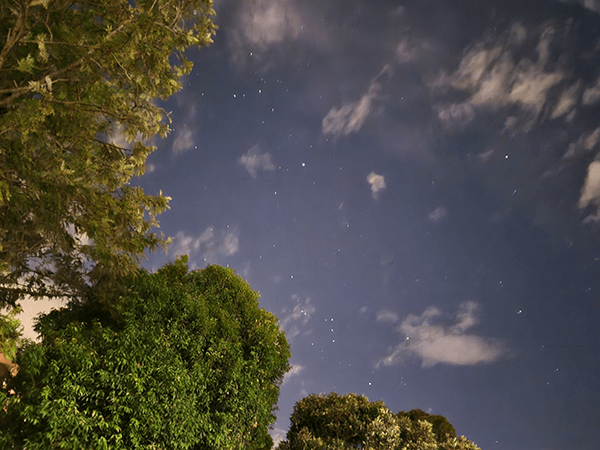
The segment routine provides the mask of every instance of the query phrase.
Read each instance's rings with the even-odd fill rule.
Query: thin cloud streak
[[[338,108],[332,108],[325,117],[322,122],[322,130],[324,135],[330,135],[337,138],[341,136],[357,132],[361,129],[367,119],[374,111],[376,101],[381,98],[385,84],[389,82],[393,72],[390,65],[385,65],[378,75],[374,78],[366,92],[360,99],[354,102],[347,103]]]
[[[389,323],[396,323],[398,320],[398,315],[395,313],[391,311],[385,310],[381,310],[376,313],[376,321],[378,322]]]

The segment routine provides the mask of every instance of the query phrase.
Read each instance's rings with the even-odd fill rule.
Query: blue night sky
[[[150,195],[161,191],[172,198],[170,210],[160,216],[161,231],[174,239],[168,253],[151,254],[144,266],[153,270],[187,252],[193,269],[212,264],[230,265],[261,294],[261,306],[277,315],[290,343],[293,367],[282,385],[274,438],[284,436],[294,404],[309,393],[358,393],[383,402],[394,412],[416,408],[446,416],[457,430],[486,450],[588,450],[600,448],[600,5],[599,0],[461,0],[449,1],[417,0],[220,0],[215,3],[218,30],[211,47],[188,52],[195,70],[183,80],[184,89],[163,105],[173,117],[172,134],[157,145],[139,182]]]

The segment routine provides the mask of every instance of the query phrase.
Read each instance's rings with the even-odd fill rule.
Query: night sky
[[[192,269],[211,264],[231,265],[261,296],[261,306],[277,315],[290,343],[292,368],[282,386],[273,438],[284,437],[294,404],[309,393],[357,393],[383,402],[394,412],[416,408],[447,417],[457,430],[486,450],[590,450],[600,448],[600,5],[600,1],[508,0],[403,1],[355,0],[221,0],[215,3],[218,30],[211,47],[187,52],[195,68],[183,81],[184,89],[163,105],[171,113],[173,131],[149,158],[146,175],[137,180],[150,195],[161,191],[172,198],[170,210],[159,217],[162,232],[174,239],[168,253],[150,254],[145,266],[153,271],[180,254],[189,254]]]

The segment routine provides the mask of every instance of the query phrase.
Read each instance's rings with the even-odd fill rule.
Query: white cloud
[[[577,157],[588,153],[596,147],[600,141],[600,127],[591,132],[587,134],[585,133],[581,135],[578,141],[570,144],[568,150],[563,157],[563,159],[572,159]]]
[[[300,40],[304,48],[309,48],[311,52],[329,55],[336,50],[339,40],[334,28],[326,20],[315,20],[315,17],[322,17],[327,9],[326,2],[304,2],[292,0],[222,0],[217,3],[228,4],[228,15],[232,17],[233,22],[226,32],[227,44],[232,61],[239,69],[250,65],[253,70],[259,69],[260,74],[273,68],[285,65],[289,58],[295,58],[295,52],[289,52],[289,46]],[[217,5],[217,18],[220,13]]]
[[[595,149],[600,143],[600,127],[589,133],[585,133],[581,134],[578,140],[569,144],[568,148],[564,155],[561,162],[554,167],[549,168],[543,175],[543,177],[554,176],[558,174],[575,160],[587,155]],[[600,208],[600,202],[595,201],[596,195],[594,192],[593,179],[594,181],[594,167],[590,165],[588,168],[588,176],[585,182],[579,202],[580,208],[585,208],[591,203],[598,204]],[[598,217],[594,216],[587,217],[586,221],[596,221],[600,220],[600,214]],[[595,158],[598,160],[600,155]]]
[[[574,108],[578,100],[578,95],[579,83],[575,83],[574,85],[564,90],[561,95],[551,115],[551,119],[555,119],[566,114],[570,113]]]
[[[186,152],[194,147],[194,133],[193,129],[185,124],[183,126],[175,128],[174,133],[174,138],[172,146],[172,154],[177,155]],[[185,111],[185,121],[188,123],[193,123],[197,115],[195,103],[190,103],[190,96],[178,95],[176,98],[177,103],[180,110]]]
[[[294,376],[299,374],[304,368],[303,366],[297,365],[292,365],[290,370],[285,374],[282,383],[282,385],[289,381],[290,378]]]
[[[584,92],[582,96],[582,105],[591,105],[597,103],[600,99],[600,76],[596,81],[595,85],[587,88]]]
[[[298,295],[294,294],[292,298],[296,303],[296,304],[292,310],[284,309],[282,312],[280,322],[280,327],[285,331],[287,339],[291,339],[298,335],[302,332],[301,329],[306,326],[315,310],[315,308],[311,303],[311,299],[307,298],[302,301]]]
[[[173,241],[173,246],[171,250],[175,256],[186,254],[191,256],[200,255],[208,262],[213,262],[222,256],[230,256],[238,252],[239,244],[239,239],[237,231],[228,228],[217,232],[212,226],[207,228],[198,236],[189,235],[183,232],[178,232]]]
[[[413,62],[423,52],[431,49],[431,45],[425,41],[417,41],[406,38],[403,38],[398,44],[396,48],[396,61],[401,64]]]
[[[431,221],[436,222],[440,221],[442,219],[446,216],[447,212],[447,208],[442,206],[440,206],[431,211],[431,212],[428,217]]]
[[[451,131],[463,129],[467,125],[475,118],[475,112],[473,106],[469,103],[465,103],[442,105],[435,105],[434,108],[437,112],[438,116],[443,128],[447,131]]]
[[[422,361],[422,367],[430,367],[440,363],[456,365],[474,365],[480,363],[489,363],[497,360],[507,353],[501,344],[473,334],[465,333],[478,322],[476,312],[478,307],[475,302],[466,302],[461,304],[455,317],[454,324],[446,325],[435,322],[443,317],[442,311],[434,307],[427,308],[421,316],[410,315],[399,325],[398,330],[406,336],[404,340],[394,348],[390,354],[381,360],[379,364],[392,365],[400,363],[406,357],[412,355],[419,357]]]
[[[484,152],[478,154],[477,156],[479,160],[483,162],[487,162],[492,156],[494,154],[495,150],[496,149],[492,148],[491,149]]]
[[[271,428],[270,427],[269,432],[273,441],[273,448],[277,448],[278,444],[282,441],[286,439],[287,433],[288,432],[280,428]]]
[[[527,29],[520,23],[517,22],[512,24],[509,33],[508,42],[511,44],[516,44],[518,45],[523,43],[526,41],[528,34]]]
[[[234,63],[240,66],[244,65],[247,58],[252,54],[252,59],[266,61],[265,53],[269,51],[284,41],[296,39],[302,28],[302,18],[295,2],[287,0],[256,0],[241,2],[238,12],[237,22],[229,34],[229,47]]]
[[[193,147],[193,135],[192,130],[186,127],[176,129],[175,134],[175,138],[173,142],[172,148],[172,152],[176,155],[183,153],[189,150]]]
[[[376,174],[375,172],[372,172],[367,176],[367,180],[371,187],[373,198],[377,199],[379,195],[380,191],[384,190],[386,188],[384,176]]]
[[[244,34],[251,45],[256,46],[261,49],[280,42],[289,37],[293,38],[297,36],[300,30],[301,22],[299,14],[293,2],[282,0],[273,0],[269,1],[256,1],[253,6],[251,1],[246,3],[250,6],[244,10]]]
[[[359,100],[342,105],[339,109],[334,107],[328,113],[322,121],[322,128],[323,134],[338,137],[356,132],[360,130],[367,119],[373,113],[376,101],[381,98],[384,85],[388,82],[392,75],[392,69],[390,65],[385,65],[378,75],[373,79],[366,92]]]
[[[376,313],[376,321],[378,322],[389,323],[395,323],[399,320],[397,314],[391,311],[385,310],[381,310]]]
[[[233,255],[233,254],[237,253],[239,244],[239,239],[237,235],[233,233],[227,233],[224,238],[222,243],[219,249],[220,252],[227,256]]]
[[[596,160],[589,165],[587,175],[584,184],[579,202],[579,208],[585,208],[591,204],[596,205],[600,205],[600,161]]]
[[[514,57],[528,37],[526,29],[521,24],[514,24],[505,34],[505,39],[487,43],[476,44],[461,60],[456,71],[449,75],[443,72],[428,83],[433,93],[446,93],[450,88],[470,94],[466,101],[450,104],[439,104],[434,107],[444,128],[448,130],[460,129],[472,121],[477,110],[484,107],[494,109],[514,105],[518,106],[521,112],[519,123],[523,131],[528,131],[543,113],[551,89],[555,89],[567,77],[560,68],[553,68],[549,61],[549,48],[554,38],[555,30],[548,24],[537,33],[537,58],[532,59],[525,57],[516,62]],[[551,118],[557,118],[566,114],[573,110],[578,100],[579,85],[576,83],[563,89],[552,112]]]
[[[261,150],[258,144],[256,144],[240,157],[239,162],[243,165],[253,178],[257,178],[258,171],[274,171],[276,168],[272,161],[271,153],[261,153]]]

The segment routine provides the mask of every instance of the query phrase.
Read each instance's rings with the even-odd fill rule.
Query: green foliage
[[[127,275],[136,271],[144,250],[155,249],[166,242],[163,236],[151,231],[156,224],[155,216],[168,207],[168,198],[160,194],[148,195],[140,188],[129,185],[131,178],[144,172],[146,158],[155,148],[147,143],[157,134],[163,136],[169,131],[168,114],[156,104],[156,99],[165,99],[181,88],[179,78],[191,71],[192,63],[183,56],[187,47],[208,45],[216,28],[210,19],[213,13],[211,0],[104,0],[73,2],[61,0],[0,1],[0,147],[0,306],[13,305],[24,296],[82,296],[93,285],[107,277]]]
[[[51,312],[38,320],[37,329],[42,338],[41,343],[25,345],[16,358],[21,369],[3,391],[7,407],[0,414],[0,448],[29,449],[49,449],[57,444],[66,449],[240,449],[263,449],[272,447],[267,428],[276,420],[273,412],[278,398],[280,381],[288,369],[289,349],[287,341],[274,316],[259,307],[257,293],[231,269],[215,266],[188,273],[185,260],[179,260],[154,274],[144,273],[124,284],[123,295],[111,303],[111,309],[94,299],[71,303],[65,308]]]
[[[23,340],[22,335],[22,327],[19,320],[16,316],[21,312],[21,308],[17,307],[12,309],[5,314],[0,314],[0,385],[4,384],[14,370],[14,366],[12,362],[16,355],[18,347]],[[3,399],[0,393],[0,405]]]
[[[22,336],[22,327],[19,320],[16,316],[22,311],[21,308],[16,308],[5,314],[0,314],[0,353],[4,354],[9,360],[13,360],[16,356],[17,348]]]
[[[331,440],[338,440],[351,445],[359,445],[367,440],[368,425],[377,418],[385,407],[382,402],[370,403],[366,397],[353,394],[342,396],[332,393],[327,396],[311,395],[298,402],[291,417],[291,427],[287,437],[299,435],[303,429],[313,437]]]
[[[416,409],[408,413],[401,412],[395,416],[381,401],[371,402],[365,397],[355,394],[339,395],[331,392],[328,396],[312,394],[299,401],[295,406],[291,419],[291,426],[284,441],[279,444],[278,450],[344,450],[348,449],[381,450],[479,450],[476,445],[464,437],[456,438],[454,429],[444,417],[430,415]],[[433,430],[444,430],[435,435]]]
[[[401,416],[407,416],[412,422],[425,421],[429,422],[432,426],[432,430],[435,436],[438,441],[445,441],[456,437],[456,432],[453,426],[448,421],[446,418],[440,415],[431,415],[419,409],[415,409],[408,412],[401,411],[396,415]]]

